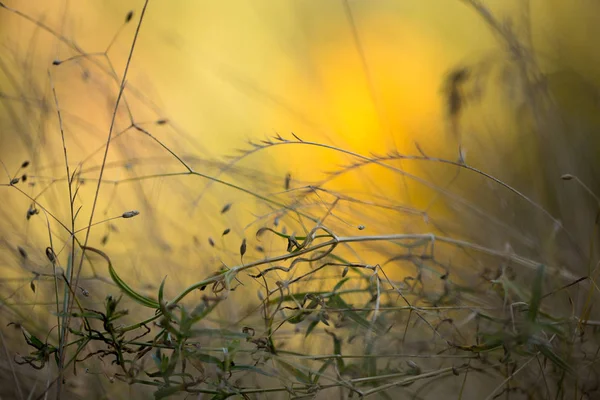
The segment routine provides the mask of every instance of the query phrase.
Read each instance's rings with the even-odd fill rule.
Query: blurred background
[[[50,377],[11,363],[15,352],[28,353],[20,332],[11,322],[56,336],[55,272],[45,250],[52,247],[62,269],[77,268],[80,250],[72,250],[69,232],[73,212],[78,240],[84,241],[92,211],[94,223],[86,243],[107,253],[123,279],[142,292],[153,296],[166,275],[166,292],[170,297],[221,269],[285,252],[286,242],[271,236],[256,238],[256,231],[263,226],[303,236],[319,218],[339,236],[432,233],[471,242],[496,252],[514,253],[552,266],[558,276],[577,279],[596,263],[597,234],[598,152],[600,61],[594,38],[600,37],[600,3],[586,0],[444,1],[381,0],[269,1],[149,1],[138,35],[121,96],[118,92],[144,4],[140,1],[3,0],[0,12],[0,159],[3,168],[0,191],[0,300],[4,351],[2,369],[41,389]],[[261,284],[248,279],[208,324],[241,327],[259,304]],[[464,285],[476,285],[483,269],[497,269],[497,263],[475,258],[464,248],[442,248],[438,250],[445,269]],[[101,259],[83,263],[78,290],[91,305],[102,304],[108,293],[118,294]],[[378,243],[339,250],[354,260],[383,265],[396,255],[393,245]],[[392,279],[402,280],[415,269],[402,262],[390,262],[384,271]],[[303,282],[302,291],[329,286],[339,278],[339,271]],[[285,334],[291,349],[318,348],[320,339],[304,340],[292,331]],[[65,165],[65,154],[77,190],[71,207]],[[76,398],[86,392],[81,380],[69,379],[69,393]],[[565,310],[582,306],[586,293],[578,293]],[[133,219],[118,218],[130,209],[141,213]],[[112,137],[104,169],[103,159],[109,131]],[[585,185],[559,178],[570,173]],[[96,203],[95,196],[100,170],[103,179]],[[247,250],[240,261],[241,240],[247,240]],[[482,398],[476,386],[470,398]],[[279,271],[272,284],[285,275]]]

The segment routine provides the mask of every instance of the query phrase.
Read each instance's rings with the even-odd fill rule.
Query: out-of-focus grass
[[[215,397],[294,397],[354,396],[492,398],[592,398],[597,390],[596,289],[598,187],[596,157],[597,64],[580,31],[594,31],[594,5],[552,8],[532,2],[497,5],[473,1],[439,2],[223,2],[193,5],[150,3],[141,21],[143,3],[113,2],[61,2],[3,2],[0,11],[3,51],[0,66],[1,123],[0,154],[5,172],[0,210],[2,338],[5,395],[22,399],[49,396],[124,398],[200,393]],[[112,140],[104,161],[108,131]]]

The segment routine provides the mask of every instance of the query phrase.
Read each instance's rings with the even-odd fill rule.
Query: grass
[[[193,156],[167,143],[164,128],[178,132],[174,122],[159,116],[146,123],[136,116],[141,104],[155,111],[154,103],[127,81],[130,68],[135,68],[136,41],[144,35],[145,13],[152,1],[124,17],[124,26],[136,24],[121,74],[108,55],[120,32],[103,53],[87,53],[70,38],[13,7],[0,3],[2,15],[22,19],[52,36],[75,55],[48,64],[46,88],[27,87],[2,67],[6,80],[23,91],[18,97],[3,96],[9,122],[19,128],[18,103],[38,112],[40,127],[52,118],[48,135],[59,137],[60,163],[41,166],[58,155],[38,148],[34,137],[22,126],[23,139],[37,159],[17,162],[1,160],[6,174],[0,190],[27,211],[20,213],[3,205],[3,232],[26,232],[0,237],[5,274],[1,287],[2,329],[4,396],[16,398],[153,398],[205,396],[212,398],[424,398],[593,398],[598,390],[599,317],[594,307],[598,288],[598,200],[595,170],[571,150],[559,109],[538,83],[544,77],[530,43],[497,18],[481,1],[461,1],[482,19],[497,37],[527,107],[521,148],[532,175],[485,161],[489,154],[469,154],[462,127],[480,103],[466,101],[481,65],[459,66],[448,74],[444,94],[455,145],[452,159],[432,154],[419,142],[411,155],[392,148],[384,154],[353,151],[291,133],[251,140],[235,155],[224,160]],[[85,71],[110,92],[109,128],[95,152],[78,155],[74,119],[58,85],[62,71]],[[307,180],[269,165],[245,163],[289,148],[326,152],[346,161],[318,179]],[[359,193],[335,182],[372,175],[383,178]],[[390,195],[389,183],[409,184],[417,200],[402,202]],[[183,199],[164,210],[157,191]],[[179,203],[201,215],[202,227],[178,208]],[[42,94],[38,111],[28,95]],[[139,143],[157,150],[149,158]],[[132,197],[140,208],[124,208]],[[134,133],[142,142],[125,141]],[[141,263],[142,276],[132,274]]]

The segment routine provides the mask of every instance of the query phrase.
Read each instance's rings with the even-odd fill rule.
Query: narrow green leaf
[[[294,325],[299,323],[303,321],[311,313],[306,312],[302,309],[301,308],[298,312],[291,317],[287,319],[287,322]]]
[[[333,353],[337,356],[336,360],[337,366],[339,371],[344,371],[345,366],[344,359],[340,357],[342,353],[342,340],[338,338],[336,334],[332,332],[330,332],[326,330],[326,333],[332,337],[333,343]]]
[[[338,282],[334,287],[332,291],[333,292],[335,292],[343,286],[343,285],[351,278],[347,277]]]
[[[537,348],[540,352],[554,364],[559,368],[571,374],[574,374],[574,371],[570,365],[559,356],[555,353],[552,350],[549,346],[545,345],[538,345]]]
[[[36,348],[36,349],[40,350],[45,347],[45,344],[39,339],[34,335],[33,335],[28,332],[23,328],[21,328],[23,334],[27,343],[31,346]]]
[[[545,265],[541,264],[538,267],[536,275],[533,284],[531,297],[527,319],[532,323],[536,321],[539,310],[541,304],[543,284],[544,277],[545,271]]]
[[[221,368],[223,368],[223,362],[219,358],[207,354],[194,352],[190,351],[191,352],[187,352],[186,357],[195,359],[204,363],[214,364],[220,367]]]
[[[105,253],[100,250],[91,247],[83,247],[85,250],[94,252],[100,255],[107,261],[109,269],[109,273],[113,281],[126,295],[138,303],[146,307],[154,309],[158,309],[160,306],[158,302],[135,291],[124,282],[118,275],[113,267],[112,263],[109,258]]]
[[[359,325],[367,329],[378,328],[377,326],[372,326],[372,324],[356,312],[349,310],[343,312],[343,315],[351,319]],[[335,295],[330,298],[328,302],[328,306],[334,308],[348,309],[352,308],[338,295]]]
[[[317,384],[319,380],[324,373],[327,369],[333,362],[333,359],[328,359],[327,362],[324,363],[315,375],[315,376],[312,383],[315,384]]]
[[[200,328],[195,329],[191,329],[189,333],[189,337],[201,337],[199,336],[207,337],[211,337],[239,339],[245,339],[248,337],[247,334],[241,332],[226,330],[228,329],[220,329]]]
[[[309,336],[310,334],[318,324],[321,321],[318,319],[313,321],[312,321],[308,327],[305,334],[305,338]]]
[[[302,371],[287,363],[280,360],[278,360],[278,364],[283,367],[286,371],[290,372],[299,382],[307,384],[311,382],[311,381],[307,375],[302,372]]]
[[[274,373],[268,372],[252,365],[235,365],[230,367],[230,371],[250,371],[258,373],[265,376],[271,377],[276,376]]]
[[[158,300],[159,304],[163,304],[164,302],[164,288],[166,280],[166,275],[163,279],[159,288],[158,296]]]

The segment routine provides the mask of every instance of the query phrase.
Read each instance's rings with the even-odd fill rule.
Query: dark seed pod
[[[24,248],[23,248],[19,246],[17,248],[20,255],[23,259],[27,259],[28,257],[27,253]]]
[[[160,119],[156,121],[156,124],[159,125],[164,125],[168,123],[169,121],[166,119]]]
[[[230,228],[228,228],[224,230],[222,234],[222,236],[224,236],[230,233]]]
[[[573,175],[569,174],[565,174],[561,176],[561,179],[564,180],[571,180],[575,177]]]
[[[18,178],[13,178],[12,180],[11,178],[10,185],[14,185],[18,183],[21,180]]]
[[[213,247],[215,246],[215,244],[212,238],[209,237],[208,240],[210,246]]]
[[[36,287],[33,279],[30,283],[30,287],[33,293],[37,292],[36,291]]]
[[[21,168],[26,168],[30,165],[30,161],[27,160],[25,161],[21,164]]]
[[[229,211],[232,205],[233,204],[229,203],[227,204],[222,208],[221,213],[222,214],[223,214]]]
[[[129,23],[132,19],[134,14],[134,11],[132,10],[128,12],[126,16],[125,23]]]
[[[285,179],[285,189],[288,190],[290,189],[291,177],[291,173],[287,173]]]
[[[35,208],[35,204],[31,204],[27,212],[27,220],[28,220],[34,215],[35,215],[39,213],[39,210]]]
[[[240,254],[242,258],[246,252],[247,248],[246,241],[246,239],[244,238],[241,244],[240,249]]]
[[[46,255],[50,262],[55,263],[56,261],[56,256],[52,248],[51,247],[47,247],[45,251],[46,253]]]
[[[61,64],[63,62],[60,60],[55,60],[52,62],[52,66],[53,65],[57,66]]]
[[[136,216],[139,215],[140,212],[136,210],[131,210],[133,211],[128,211],[123,213],[122,216],[122,218],[131,218]]]
[[[26,182],[28,178],[26,174],[23,174],[21,177],[21,181],[24,182]]]

